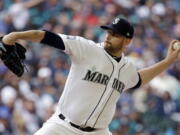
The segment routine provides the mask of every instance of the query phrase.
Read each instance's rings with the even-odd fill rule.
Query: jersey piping
[[[110,76],[110,78],[106,86],[104,91],[101,96],[97,104],[92,112],[86,121],[84,125],[85,127],[87,123],[97,108],[99,104],[102,99],[102,98],[104,95],[107,89],[108,84],[111,79],[112,75],[114,71],[114,64],[113,63],[107,55],[105,54],[107,56],[111,63],[113,67],[112,72]]]
[[[94,128],[95,126],[96,125],[98,121],[106,106],[114,91],[114,89],[112,89],[110,96],[109,95],[108,99],[105,104],[102,110],[98,116],[98,117],[93,126]],[[122,68],[126,65],[126,64],[127,63],[123,64],[119,70],[118,75],[118,79],[120,76],[120,72]],[[108,56],[107,56],[111,62],[112,62]]]

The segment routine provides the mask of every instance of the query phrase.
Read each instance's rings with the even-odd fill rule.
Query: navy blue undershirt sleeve
[[[54,47],[58,49],[65,50],[65,46],[63,41],[61,37],[55,33],[45,30],[42,31],[45,31],[45,35],[43,39],[42,39],[40,43],[46,44],[50,46]]]
[[[139,71],[138,73],[139,79],[138,83],[133,87],[129,89],[132,90],[136,89],[140,87],[142,82],[141,77]]]

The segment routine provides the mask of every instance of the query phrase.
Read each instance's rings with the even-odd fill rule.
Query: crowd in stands
[[[111,22],[114,17],[120,14],[124,15],[135,26],[135,37],[125,53],[134,63],[138,69],[149,66],[163,59],[166,55],[168,45],[171,39],[180,39],[180,0],[0,0],[0,37],[12,31],[19,31],[35,29],[44,29],[63,34],[81,36],[96,42],[102,42],[105,36],[105,31],[101,30],[98,26]],[[0,61],[0,134],[5,135],[31,135],[41,127],[43,123],[52,115],[61,96],[71,63],[69,57],[59,50],[38,43],[34,43],[20,40],[19,42],[27,48],[26,59],[27,70],[23,76],[19,78],[14,75]],[[117,110],[109,127],[114,135],[180,135],[180,60],[172,65],[169,69],[162,73],[148,84],[138,89],[124,92],[121,96],[117,104]]]

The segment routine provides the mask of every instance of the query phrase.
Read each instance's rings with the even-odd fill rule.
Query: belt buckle
[[[68,123],[72,126],[80,130],[89,132],[94,130],[94,128],[88,127],[85,126],[87,125],[82,125],[80,126],[73,123],[62,114],[60,114],[59,117],[61,119]]]
[[[94,128],[90,127],[86,127],[85,125],[79,127],[80,130],[89,132],[94,131]]]

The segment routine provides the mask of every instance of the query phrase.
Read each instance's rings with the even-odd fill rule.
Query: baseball
[[[179,50],[180,48],[180,42],[176,42],[175,44],[174,42],[173,49],[175,50]]]

